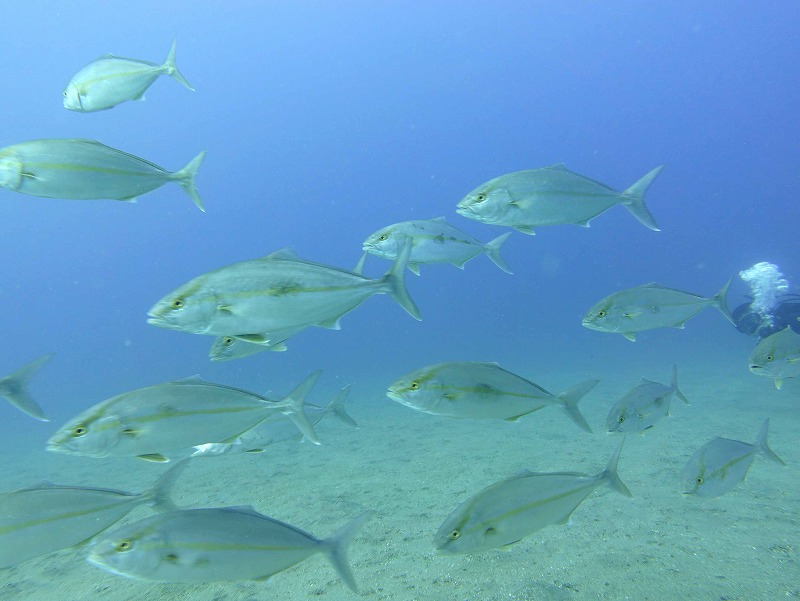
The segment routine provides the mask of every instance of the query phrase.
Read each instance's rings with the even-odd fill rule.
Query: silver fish
[[[629,391],[614,404],[607,415],[606,425],[609,432],[640,432],[651,427],[663,417],[669,415],[669,409],[672,396],[677,396],[685,405],[690,403],[678,388],[677,375],[677,367],[673,366],[672,381],[669,386],[642,378],[641,382]]]
[[[447,223],[443,216],[428,220],[418,220],[395,223],[372,234],[363,242],[363,250],[370,254],[387,259],[395,259],[406,240],[411,240],[412,248],[407,267],[418,276],[420,264],[450,263],[462,269],[467,261],[480,254],[484,254],[504,272],[512,273],[505,261],[500,254],[500,248],[511,233],[506,233],[487,243],[483,243]]]
[[[130,201],[169,182],[174,182],[180,185],[198,208],[205,210],[195,187],[195,176],[207,151],[202,151],[183,168],[174,172],[170,172],[151,162],[105,145],[95,140],[79,139],[44,139],[17,144],[0,149],[0,186],[16,192],[42,197],[85,200],[98,199],[108,199]]]
[[[762,425],[755,443],[751,444],[721,437],[716,437],[695,452],[684,468],[682,478],[684,494],[694,494],[704,497],[719,497],[743,482],[756,455],[760,454],[771,462],[783,465],[787,464],[769,448],[767,441],[769,418]]]
[[[96,566],[118,575],[160,582],[191,583],[238,580],[265,580],[317,553],[325,554],[345,583],[355,592],[357,587],[346,556],[348,545],[371,514],[365,513],[355,518],[329,538],[319,539],[300,529],[257,512],[251,507],[227,507],[176,511],[149,517],[98,537],[91,545],[87,560]]]
[[[686,322],[709,306],[715,307],[733,324],[733,319],[726,303],[726,295],[732,279],[717,294],[709,298],[682,291],[666,288],[654,283],[623,290],[606,297],[594,305],[583,317],[582,325],[589,329],[609,333],[618,333],[631,341],[635,341],[635,334],[642,331],[666,327],[683,328]]]
[[[280,402],[272,402],[262,396],[243,390],[204,381],[197,377],[143,388],[122,394],[97,404],[66,423],[49,440],[47,450],[70,454],[97,457],[115,456],[138,457],[142,459],[161,462],[187,455],[195,445],[232,441],[273,414],[282,413],[290,417],[304,435],[315,444],[319,442],[303,411],[304,400],[321,372],[317,371],[304,380],[296,389]]]
[[[144,99],[144,93],[160,75],[165,74],[174,79],[190,90],[194,90],[179,71],[175,63],[175,54],[176,44],[174,40],[169,53],[163,64],[157,64],[142,60],[119,57],[109,54],[103,56],[84,67],[73,76],[63,92],[63,104],[66,109],[79,112],[90,112],[108,109],[126,101]]]
[[[434,545],[437,550],[448,553],[472,553],[511,545],[548,525],[555,524],[566,524],[573,512],[594,489],[603,484],[607,484],[614,490],[628,497],[632,495],[617,474],[617,464],[622,447],[621,443],[604,470],[593,476],[580,473],[568,472],[539,473],[526,471],[491,485],[472,496],[456,508],[443,522],[434,538]]]
[[[0,378],[0,396],[6,399],[11,404],[32,417],[41,421],[49,421],[41,407],[32,397],[28,390],[28,383],[37,371],[52,358],[54,354],[48,354],[32,361],[6,377]]]
[[[45,483],[0,495],[0,568],[6,568],[23,562],[29,559],[81,544],[114,524],[136,507],[145,504],[153,505],[158,511],[173,511],[175,507],[169,497],[173,485],[187,465],[185,461],[177,464],[160,477],[152,489],[140,494],[108,489],[59,485]]]
[[[484,183],[467,194],[457,205],[457,212],[466,217],[487,224],[510,226],[525,234],[534,235],[534,227],[551,225],[570,224],[588,227],[592,219],[617,204],[622,204],[641,223],[653,231],[660,231],[655,220],[644,204],[644,194],[663,166],[656,167],[623,192],[617,191],[603,184],[568,170],[561,164],[506,174]]]
[[[285,341],[306,328],[291,328],[284,331],[277,331],[268,335],[250,336],[248,340],[240,339],[234,336],[221,336],[216,339],[209,351],[209,359],[216,362],[233,360],[246,357],[267,350],[281,352],[288,350]]]
[[[420,319],[418,310],[405,288],[404,273],[411,247],[407,245],[383,278],[371,279],[357,273],[300,259],[288,250],[282,250],[262,258],[233,264],[199,276],[165,296],[150,309],[148,323],[160,327],[198,334],[228,335],[254,342],[273,343],[277,333],[313,325],[335,329],[340,329],[340,318],[375,294],[388,294],[416,319]]]
[[[787,327],[764,338],[759,342],[751,354],[749,360],[749,370],[756,375],[772,378],[777,389],[780,389],[784,379],[800,376],[800,335],[787,326]]]
[[[405,375],[392,384],[386,393],[389,398],[415,410],[425,413],[460,418],[516,420],[550,405],[560,406],[578,426],[591,433],[591,429],[578,408],[579,401],[597,384],[599,380],[589,380],[558,394],[552,394],[533,382],[505,370],[495,363],[456,362],[431,365]]]
[[[217,456],[230,453],[257,453],[264,452],[267,446],[289,440],[302,440],[304,437],[290,419],[280,414],[276,414],[244,433],[231,443],[208,443],[196,446],[191,456]],[[304,405],[304,409],[307,420],[313,428],[328,415],[332,415],[345,424],[354,428],[358,428],[357,424],[347,412],[345,406],[345,401],[350,389],[350,385],[346,385],[325,408],[309,404]]]

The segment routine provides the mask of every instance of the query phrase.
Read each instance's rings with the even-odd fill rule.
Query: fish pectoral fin
[[[265,452],[265,449],[261,448],[255,448],[251,449],[248,449],[243,452],[245,453],[249,453],[254,454],[261,453]]]
[[[264,345],[268,345],[270,341],[267,334],[247,334],[243,335],[237,335],[233,337],[235,338],[247,342],[255,344]]]
[[[126,428],[122,430],[121,429],[121,434],[125,436],[127,436],[133,438],[137,436],[141,433],[141,430],[134,428]]]
[[[145,461],[161,463],[165,463],[170,462],[170,459],[160,454],[148,454],[138,455],[137,457]]]
[[[623,314],[623,317],[627,318],[632,319],[639,316],[642,313],[640,312],[629,312]]]
[[[225,313],[231,315],[235,313],[230,305],[225,305],[219,304],[221,305],[217,305],[216,310],[221,313]]]
[[[800,361],[800,357],[795,357],[797,358],[793,358],[787,359],[787,362],[791,364],[795,363]]]

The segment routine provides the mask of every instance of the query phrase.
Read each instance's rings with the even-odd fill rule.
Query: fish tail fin
[[[645,226],[654,231],[661,231],[654,218],[647,208],[644,202],[644,195],[650,185],[663,168],[663,164],[651,170],[623,192],[620,196],[620,201],[637,220]]]
[[[326,411],[330,413],[343,423],[352,427],[358,428],[357,424],[347,412],[345,406],[345,400],[349,393],[351,386],[349,383],[339,391],[327,407]]]
[[[678,384],[677,369],[677,365],[673,365],[672,378],[671,384],[674,390],[675,394],[684,404],[688,405],[690,404],[688,400],[679,389]]]
[[[728,281],[717,294],[712,297],[712,303],[723,315],[730,323],[736,326],[735,321],[727,305],[727,296],[728,290],[734,278],[728,279]]]
[[[196,91],[188,82],[180,72],[175,62],[176,40],[173,40],[171,48],[167,57],[161,67],[166,74],[180,83],[185,87],[192,91]]]
[[[183,189],[189,196],[197,207],[202,211],[205,212],[204,206],[195,186],[195,178],[199,168],[206,154],[206,150],[203,150],[194,157],[188,164],[178,171],[172,174],[172,179],[176,180]]]
[[[500,248],[505,241],[511,234],[511,232],[507,232],[490,241],[484,245],[485,253],[492,262],[503,271],[509,274],[513,274],[509,267],[503,258],[500,253]]]
[[[621,451],[625,441],[624,436],[622,440],[601,475],[608,483],[611,488],[624,496],[631,497],[633,496],[618,474],[617,467]]]
[[[581,428],[590,433],[592,432],[591,428],[583,415],[579,410],[578,405],[582,398],[598,384],[599,380],[588,380],[572,387],[556,395],[561,402],[564,409],[572,420]]]
[[[0,397],[6,398],[8,402],[30,416],[41,421],[49,421],[39,404],[33,399],[28,390],[29,381],[39,369],[53,357],[52,353],[38,358],[22,367],[7,377],[0,379]]]
[[[152,498],[150,502],[156,510],[162,512],[173,511],[177,509],[171,497],[172,490],[175,483],[190,462],[189,458],[178,462],[159,477],[150,490],[146,494]]]
[[[412,248],[412,242],[410,238],[406,238],[401,249],[389,271],[385,274],[381,281],[387,288],[386,293],[390,295],[393,299],[413,317],[418,320],[422,320],[420,314],[416,305],[406,289],[404,276]]]
[[[316,370],[302,381],[297,387],[284,398],[281,402],[284,406],[283,414],[292,420],[304,437],[316,445],[321,444],[312,425],[308,420],[305,414],[304,407],[305,401],[308,394],[315,384],[323,370]]]
[[[763,423],[760,430],[755,444],[760,454],[770,461],[783,465],[787,464],[776,454],[769,448],[767,441],[769,423],[769,419],[766,419]]]
[[[357,593],[358,589],[347,556],[347,551],[350,544],[355,536],[363,525],[372,515],[372,511],[368,511],[361,514],[342,527],[332,536],[323,541],[327,547],[326,552],[331,563],[339,575],[351,590]]]

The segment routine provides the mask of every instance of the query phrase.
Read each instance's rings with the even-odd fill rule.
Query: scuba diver
[[[740,278],[750,286],[750,302],[744,303],[735,308],[732,313],[735,327],[741,332],[762,339],[787,327],[800,334],[800,294],[785,294],[790,286],[777,266],[766,262],[761,262],[739,273]]]
[[[789,326],[795,332],[800,334],[800,294],[790,294],[779,297],[775,306],[770,313],[771,320],[753,308],[751,301],[744,303],[735,308],[732,312],[734,324],[740,332],[762,339]]]

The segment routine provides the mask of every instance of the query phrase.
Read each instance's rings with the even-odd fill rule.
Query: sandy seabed
[[[591,377],[603,378],[580,406],[596,433],[583,433],[558,408],[547,408],[515,423],[456,420],[421,414],[387,400],[382,393],[388,381],[355,382],[348,408],[361,427],[355,430],[328,418],[317,426],[324,446],[284,442],[259,455],[232,455],[194,460],[175,486],[174,499],[183,508],[251,505],[257,510],[325,538],[364,509],[375,511],[351,546],[349,556],[362,598],[380,600],[713,600],[758,600],[800,598],[800,416],[800,381],[787,380],[781,390],[741,369],[692,365],[680,368],[680,388],[693,404],[687,407],[674,400],[671,416],[643,434],[627,436],[618,472],[635,497],[629,500],[606,487],[597,488],[575,512],[568,526],[548,526],[508,549],[469,555],[440,555],[433,548],[431,538],[450,511],[474,492],[519,470],[600,472],[620,441],[604,431],[605,415],[611,404],[643,376],[667,383],[670,366],[659,365],[645,373],[551,373],[542,384],[554,392]],[[323,555],[316,555],[264,582],[222,582],[200,585],[167,584],[120,578],[83,562],[84,548],[64,550],[0,572],[0,598],[4,601],[157,601],[249,601],[358,598],[344,585]],[[4,491],[47,479],[63,484],[109,487],[136,492],[148,488],[165,467],[134,460],[96,460],[56,455],[40,450],[53,425],[44,424],[40,440],[31,435],[34,425],[16,433],[10,423],[28,419],[6,407],[6,436],[0,469]],[[757,457],[744,484],[718,499],[701,499],[681,495],[680,473],[693,451],[716,435],[753,442],[765,417],[771,417],[770,447],[788,463],[786,468]],[[140,506],[120,523],[143,518],[153,510]]]

